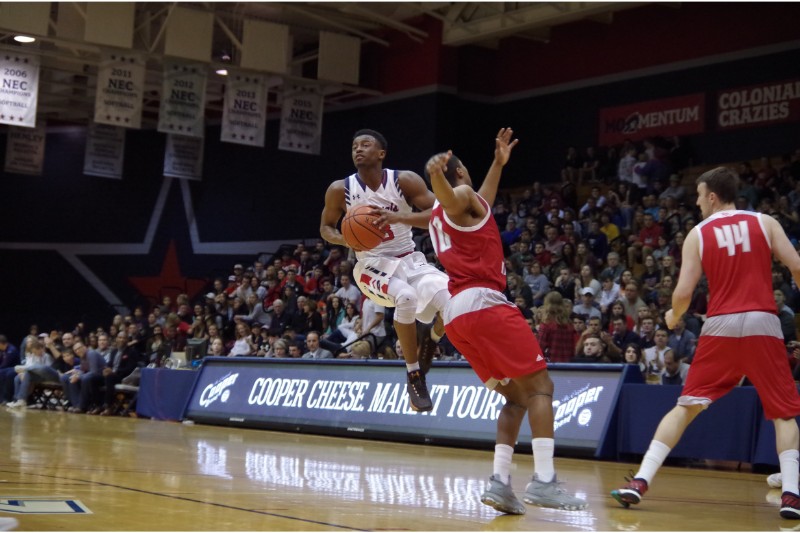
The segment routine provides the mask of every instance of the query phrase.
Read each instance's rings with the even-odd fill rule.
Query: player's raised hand
[[[495,159],[500,165],[505,165],[509,160],[512,149],[518,144],[519,140],[515,138],[512,142],[513,130],[510,128],[501,128],[498,133],[496,138]]]
[[[430,177],[435,173],[444,175],[444,172],[452,154],[452,150],[449,150],[445,153],[440,153],[431,157],[426,164],[426,171]]]

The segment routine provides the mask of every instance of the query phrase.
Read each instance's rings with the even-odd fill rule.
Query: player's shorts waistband
[[[738,338],[753,336],[769,336],[784,339],[780,324],[780,320],[775,314],[761,311],[750,311],[750,312],[727,314],[708,317],[701,330],[701,336],[714,336]]]
[[[451,298],[446,305],[443,320],[446,325],[458,317],[462,315],[500,305],[505,305],[514,306],[506,298],[504,294],[496,290],[484,287],[471,287],[460,292]]]

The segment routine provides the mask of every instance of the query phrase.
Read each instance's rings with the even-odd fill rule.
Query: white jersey
[[[360,178],[357,173],[345,178],[345,200],[348,211],[351,207],[363,205],[372,205],[395,212],[404,213],[410,213],[413,209],[407,202],[400,188],[398,172],[394,170],[383,169],[381,185],[374,191],[367,186]],[[388,235],[381,244],[369,251],[356,252],[356,256],[359,261],[369,257],[399,257],[413,252],[415,248],[410,224],[391,224],[388,229]]]

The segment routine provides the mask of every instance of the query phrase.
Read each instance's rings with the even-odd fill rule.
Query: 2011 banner
[[[134,54],[123,54],[115,52],[105,52],[101,59],[98,71],[94,122],[99,123],[138,129],[141,125],[141,119],[145,78],[145,65],[144,60],[141,56]]]

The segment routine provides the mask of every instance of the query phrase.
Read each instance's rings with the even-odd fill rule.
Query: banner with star
[[[91,123],[88,129],[83,173],[87,175],[118,179],[122,179],[126,130],[120,127]]]
[[[31,128],[36,127],[36,113],[38,100],[39,60],[38,56],[29,56],[4,51],[0,56],[0,123]]]
[[[319,87],[314,85],[303,85],[291,84],[284,93],[280,129],[279,144],[278,148],[282,150],[319,155],[321,147],[323,96],[320,92]]]
[[[39,127],[32,128],[22,127],[9,127],[5,158],[4,171],[8,173],[34,175],[41,175],[42,171],[45,151],[46,129],[44,124],[40,124]]]
[[[164,67],[162,93],[159,115],[158,131],[169,134],[173,133],[194,137],[204,137],[204,117],[207,71],[205,65],[197,63],[189,63],[173,61],[166,61]]]
[[[189,137],[178,135],[168,134],[165,155],[163,173],[164,176],[185,179],[200,180],[202,176],[203,156],[203,148],[204,142],[203,138]]]
[[[265,76],[241,73],[234,70],[229,73],[226,83],[221,134],[221,141],[260,147],[264,147],[267,105],[267,85]]]
[[[94,121],[98,123],[120,126],[128,128],[140,128],[141,124],[145,78],[145,63],[142,56],[135,54],[121,54],[117,52],[104,52],[101,57],[98,70]]]

